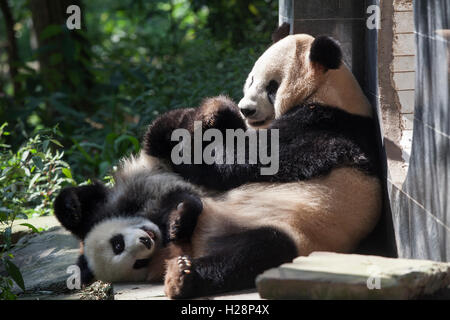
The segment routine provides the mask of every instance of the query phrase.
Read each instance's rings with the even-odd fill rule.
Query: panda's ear
[[[332,69],[337,69],[340,67],[342,59],[342,51],[340,46],[338,42],[332,38],[327,36],[318,36],[313,42],[311,46],[310,53],[310,59],[312,62],[320,64],[325,70]]]
[[[107,188],[100,182],[96,181],[95,184],[77,187],[69,187],[62,190],[55,200],[54,205],[54,212],[56,217],[63,226],[79,238],[80,238],[82,241],[93,225],[97,209],[106,200]]]
[[[80,269],[81,284],[84,286],[91,284],[95,279],[93,272],[91,270],[88,265],[86,258],[84,254],[81,254],[78,258],[77,265]]]
[[[290,24],[285,22],[275,30],[272,34],[272,43],[275,43],[284,38],[290,34]]]

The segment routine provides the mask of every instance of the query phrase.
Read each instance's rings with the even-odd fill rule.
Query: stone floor
[[[374,256],[350,255],[318,252],[306,257],[299,257],[292,262],[267,271],[258,277],[256,283],[257,289],[198,298],[204,300],[258,300],[263,298],[274,299],[438,299],[450,299],[450,263],[441,263],[433,261],[393,259]],[[106,284],[97,282],[81,291],[71,291],[67,289],[67,280],[69,276],[67,268],[75,262],[79,253],[79,243],[72,235],[59,226],[53,216],[43,219],[24,220],[38,227],[52,227],[48,230],[38,234],[30,234],[26,229],[20,231],[28,234],[20,238],[12,252],[14,256],[13,262],[21,269],[27,290],[26,294],[21,294],[20,299],[70,299],[81,300],[85,299],[148,300],[166,300],[162,284]],[[20,294],[21,290],[16,287],[15,292]]]
[[[168,300],[164,293],[164,288],[163,284],[127,284],[114,284],[113,288],[114,300]],[[199,300],[262,300],[255,288],[251,290],[247,290],[217,295],[197,298]]]

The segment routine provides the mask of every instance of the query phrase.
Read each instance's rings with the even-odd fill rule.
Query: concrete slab
[[[11,251],[14,257],[12,260],[19,268],[22,274],[27,292],[46,291],[62,292],[68,290],[66,282],[68,278],[71,274],[67,273],[67,268],[71,265],[75,265],[79,252],[79,241],[63,228],[59,226],[38,234],[32,234],[22,237]],[[14,287],[13,291],[17,293],[23,292],[20,288]]]
[[[164,293],[164,285],[161,283],[154,284],[144,283],[122,283],[120,284],[113,284],[114,300],[168,300]],[[212,296],[196,298],[195,300],[262,300],[255,288],[249,290],[239,291],[221,294]]]
[[[323,252],[316,252],[307,257],[300,257],[296,259],[292,263],[284,264],[277,268],[268,270],[258,277],[256,281],[258,290],[261,297],[271,299],[412,299],[432,294],[446,288],[450,285],[450,263],[446,263],[424,260],[392,259],[383,257],[348,254],[342,254]]]

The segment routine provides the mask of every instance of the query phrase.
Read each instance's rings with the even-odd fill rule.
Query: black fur
[[[107,189],[102,183],[95,183],[92,185],[77,187],[71,187],[63,189],[54,202],[54,211],[57,218],[64,227],[69,230],[80,239],[84,239],[84,238],[93,225],[96,219],[96,214],[97,208],[103,204],[106,199]]]
[[[116,191],[114,188],[108,188],[99,183],[90,186],[72,187],[63,189],[56,199],[54,205],[55,215],[62,225],[82,240],[97,223],[113,217],[122,217],[145,216],[159,227],[162,234],[162,241],[164,245],[171,241],[182,241],[190,237],[196,224],[197,218],[203,208],[199,196],[191,190],[176,189],[169,191],[159,200],[160,207],[149,215],[143,210],[154,197],[145,188],[145,184],[129,184],[127,192],[113,202],[107,202],[107,196]],[[184,203],[183,210],[179,214],[179,220],[172,223],[178,223],[176,226],[172,226],[169,219],[172,212],[180,202]],[[178,222],[183,221],[183,225]]]
[[[194,127],[194,121],[202,121],[202,130],[213,128],[217,129],[224,133],[226,129],[235,129],[245,127],[245,122],[241,116],[238,108],[232,100],[224,96],[212,97],[214,98],[205,99],[199,108],[189,108],[172,110],[164,114],[151,123],[144,137],[143,146],[147,154],[160,158],[169,159],[173,148],[178,144],[178,141],[171,141],[171,137],[173,130],[180,128],[184,128],[193,133]]]
[[[172,148],[177,144],[171,141],[171,135],[173,131],[178,128],[185,128],[189,130],[193,130],[193,117],[195,114],[195,110],[191,108],[185,109],[176,109],[168,112],[156,120],[149,126],[147,134],[145,135],[143,144],[147,153],[159,158],[169,158],[171,153]],[[148,138],[150,134],[152,139],[151,144]]]
[[[235,158],[235,164],[186,164],[172,165],[174,171],[180,174],[190,182],[205,186],[211,189],[227,190],[249,182],[290,182],[310,179],[330,173],[332,169],[339,167],[353,167],[371,175],[378,175],[378,158],[374,122],[372,118],[355,115],[334,107],[317,104],[309,104],[295,107],[278,119],[274,120],[268,130],[270,136],[272,129],[279,129],[279,171],[274,175],[260,175],[260,168],[265,166],[259,164],[238,164]],[[146,140],[150,145],[155,144],[151,130],[147,132]],[[169,144],[165,142],[160,148],[169,148]],[[158,121],[163,124],[164,115]],[[152,156],[150,147],[146,146]],[[245,129],[245,123],[240,128]],[[165,154],[171,154],[168,149]],[[209,142],[203,144],[204,148]]]
[[[269,102],[270,102],[273,106],[275,101],[277,90],[278,92],[279,84],[277,81],[273,80],[271,80],[267,86],[266,89],[267,94]]]
[[[327,69],[338,69],[341,64],[342,58],[342,52],[340,46],[337,41],[330,37],[326,36],[318,36],[313,42],[311,46],[310,53],[310,60],[320,64]]]
[[[283,263],[292,261],[298,254],[296,247],[290,238],[281,231],[268,227],[250,230],[211,239],[207,249],[208,255],[200,258],[191,259],[190,273],[186,275],[180,294],[174,298],[188,298],[196,296],[201,296],[236,290],[251,288],[255,286],[255,277],[268,269],[276,267]]]
[[[161,205],[160,216],[150,219],[155,223],[164,231],[168,233],[162,238],[166,241],[166,243],[170,241],[177,242],[189,241],[191,236],[193,233],[196,226],[198,217],[203,209],[203,205],[198,195],[186,192],[171,192],[161,199]],[[183,207],[181,212],[177,212],[176,216],[170,214],[175,210],[177,205],[183,201]]]
[[[136,179],[128,184],[126,192],[114,201],[108,201],[108,197],[113,193],[118,191],[114,188],[108,188],[100,183],[87,186],[64,188],[56,199],[54,205],[55,215],[62,225],[83,241],[89,231],[97,224],[107,219],[115,217],[125,217],[144,216],[157,225],[161,231],[162,237],[161,241],[163,246],[167,245],[169,241],[176,242],[189,241],[197,222],[197,219],[203,208],[199,195],[192,191],[180,188],[169,191],[155,202],[160,206],[149,215],[145,210],[154,198],[145,187],[145,179]],[[86,286],[94,280],[94,276],[87,263],[85,255],[81,253],[77,263],[81,271],[81,283]],[[136,260],[134,268],[142,268],[149,264],[149,259]],[[183,209],[177,211],[175,218],[173,213],[179,202],[183,202]],[[123,249],[114,249],[117,254]]]
[[[285,22],[275,30],[272,34],[272,42],[273,44],[284,38],[289,35],[290,31],[290,24]]]
[[[80,269],[81,277],[81,284],[84,285],[88,285],[94,281],[94,276],[90,269],[89,269],[86,258],[85,258],[84,254],[81,254],[78,258],[77,265]]]

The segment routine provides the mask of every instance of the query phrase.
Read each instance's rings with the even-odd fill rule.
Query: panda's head
[[[101,183],[63,189],[54,202],[55,214],[62,225],[82,241],[82,252],[77,262],[81,272],[81,280],[82,284],[88,284],[94,279],[108,282],[141,281],[147,278],[149,271],[148,266],[154,256],[159,254],[164,244],[162,232],[152,217],[157,220],[159,202],[157,192],[150,190],[153,177],[142,175],[143,179],[134,183],[117,182],[113,188],[107,187]],[[145,177],[150,181],[146,184]]]
[[[176,175],[162,171],[155,167],[150,168],[151,160],[142,153],[138,158],[132,157],[123,161],[120,169],[114,174],[115,186],[109,187],[100,182],[89,185],[74,187],[69,187],[62,190],[55,200],[54,205],[55,216],[63,226],[83,242],[83,251],[78,260],[81,273],[81,282],[86,285],[95,279],[110,282],[139,281],[149,279],[150,274],[154,275],[155,279],[161,275],[160,267],[163,263],[167,245],[167,230],[162,228],[162,220],[167,210],[171,211],[179,205],[178,200],[171,201],[171,196],[189,188],[189,185]]]
[[[157,251],[161,249],[161,233],[158,227],[146,218],[138,217],[116,217],[105,220],[94,226],[84,239],[84,255],[90,271],[96,278],[108,282],[131,281],[142,281],[146,279],[148,272],[147,268],[152,257]]]
[[[239,103],[239,107],[242,113],[246,118],[248,125],[255,127],[267,127],[273,119],[277,118],[285,113],[294,106],[309,102],[316,102],[341,108],[352,113],[369,116],[371,115],[371,108],[359,85],[351,73],[342,61],[342,52],[339,44],[332,38],[325,36],[315,38],[306,34],[287,35],[276,42],[263,53],[256,62],[247,79],[244,86],[244,96]]]

